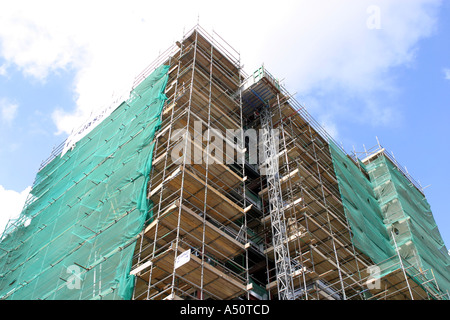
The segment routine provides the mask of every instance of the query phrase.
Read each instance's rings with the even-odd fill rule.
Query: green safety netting
[[[431,211],[430,206],[425,197],[397,168],[389,159],[383,156],[377,158],[366,166],[373,184],[383,215],[386,226],[395,236],[396,243],[400,248],[400,254],[406,261],[408,265],[414,265],[420,270],[427,271],[426,276],[430,281],[435,278],[440,290],[446,293],[450,288],[450,258]]]
[[[352,231],[353,240],[354,246],[370,257],[376,263],[381,263],[396,254],[390,242],[390,238],[387,229],[383,222],[382,213],[379,206],[371,183],[364,174],[364,164],[359,163],[360,168],[345,154],[337,147],[330,143],[330,150],[342,200],[345,213]],[[387,273],[392,271],[388,266],[384,272]]]
[[[414,278],[420,271],[427,271],[424,276],[429,280],[436,280],[438,288],[431,281],[425,285],[434,290],[439,289],[443,293],[450,289],[449,282],[449,257],[426,199],[383,153],[365,165],[359,159],[357,164],[336,146],[330,143],[330,150],[342,200],[345,213],[352,231],[354,246],[371,258],[380,268],[379,276],[381,277],[401,267],[396,248],[401,257],[405,268],[409,269],[408,273],[420,284],[428,282]]]
[[[54,159],[38,173],[31,193],[32,197],[21,214],[20,224],[3,235],[0,245],[0,299],[131,299],[135,279],[129,274],[136,240],[150,214],[151,206],[146,197],[146,193],[151,167],[155,133],[161,122],[160,116],[166,97],[164,93],[168,78],[168,66],[161,66],[135,88],[127,100],[121,103],[114,111],[64,155]]]

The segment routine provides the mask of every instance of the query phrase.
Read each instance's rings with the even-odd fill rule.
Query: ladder
[[[277,148],[276,149],[278,138],[274,133],[272,121],[272,116],[268,105],[263,107],[260,115],[261,121],[262,159],[263,169],[267,179],[269,207],[272,230],[272,238],[274,253],[278,294],[280,300],[294,300],[295,297],[292,277],[291,264],[287,239],[287,233],[285,221],[279,173],[279,166]]]

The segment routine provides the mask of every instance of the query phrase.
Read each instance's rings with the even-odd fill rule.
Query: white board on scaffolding
[[[190,261],[191,251],[191,249],[185,251],[184,252],[177,256],[175,263],[175,269],[176,269],[180,267]]]

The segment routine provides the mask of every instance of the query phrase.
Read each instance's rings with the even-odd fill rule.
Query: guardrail
[[[52,149],[52,151],[49,157],[41,162],[38,172],[40,171],[54,159],[61,154],[62,151],[64,147],[66,141],[65,139],[62,143]]]

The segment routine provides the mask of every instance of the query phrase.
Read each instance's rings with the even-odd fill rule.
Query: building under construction
[[[196,26],[139,75],[127,95],[79,129],[42,164],[20,218],[9,222],[0,241],[0,299],[38,299],[239,300],[405,300],[450,300],[450,259],[421,187],[381,145],[361,153],[347,154],[263,66],[250,75],[242,70],[239,54],[218,35]]]

